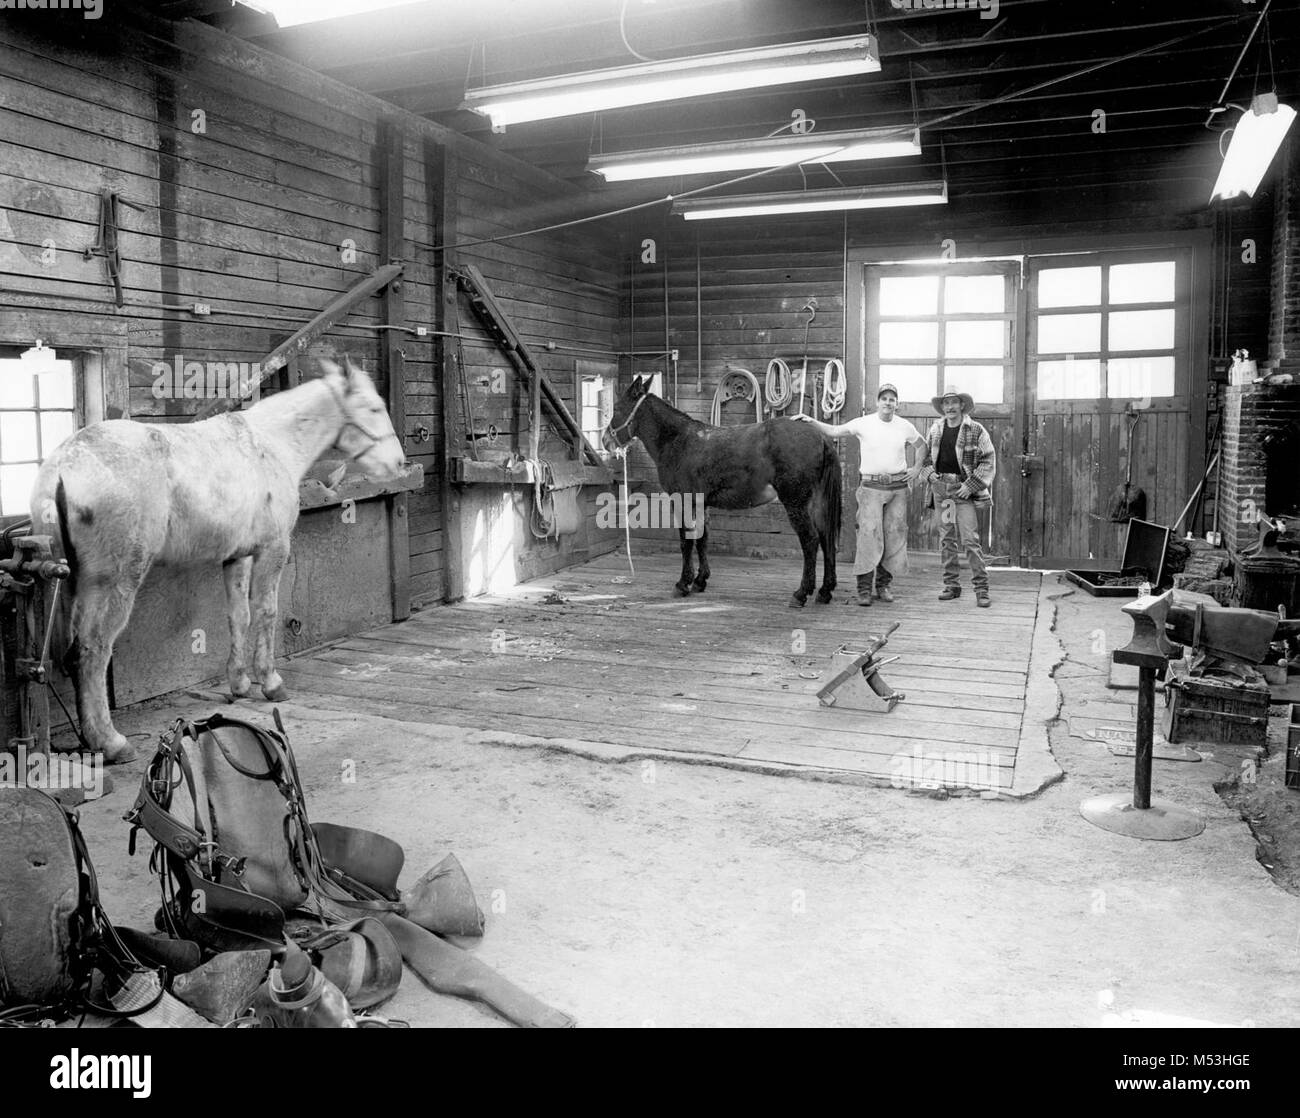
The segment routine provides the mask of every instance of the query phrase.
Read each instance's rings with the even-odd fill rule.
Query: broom
[[[1145,520],[1148,501],[1145,492],[1141,487],[1132,485],[1132,472],[1135,430],[1141,416],[1141,412],[1134,410],[1131,414],[1128,433],[1128,447],[1125,483],[1117,487],[1112,494],[1107,507],[1107,519],[1116,524],[1123,524],[1133,519]]]

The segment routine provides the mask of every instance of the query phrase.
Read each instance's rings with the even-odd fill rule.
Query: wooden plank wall
[[[380,239],[378,127],[391,107],[198,23],[124,28],[105,17],[96,38],[72,43],[47,37],[53,21],[8,19],[0,29],[0,88],[7,111],[0,117],[0,296],[7,305],[63,308],[80,318],[105,316],[129,321],[130,415],[161,422],[186,421],[200,402],[154,398],[152,365],[176,354],[199,361],[256,361],[328,301],[384,262]],[[432,145],[449,144],[458,152],[456,193],[462,241],[520,232],[538,200],[573,193],[562,184],[416,117],[398,113],[405,143],[405,307],[409,323],[433,325],[438,291],[430,171]],[[523,335],[573,347],[611,351],[617,314],[616,274],[603,230],[593,225],[546,236],[467,246],[460,259],[481,266]],[[436,438],[406,444],[410,459],[424,463],[428,485],[410,498],[411,591],[416,598],[441,598],[443,581],[439,494],[441,407],[433,339],[406,339],[407,433],[425,426]],[[95,239],[100,190],[119,191],[125,308],[115,308],[103,258],[83,259],[80,251]],[[377,372],[381,302],[369,299],[317,347],[321,352],[348,352]],[[465,312],[467,374],[471,385],[505,363]],[[561,347],[545,358],[558,392],[573,404],[573,361]],[[573,559],[573,540],[538,545],[551,569]],[[207,318],[171,309],[196,302],[212,306]],[[49,239],[58,247],[54,265],[41,258]]]

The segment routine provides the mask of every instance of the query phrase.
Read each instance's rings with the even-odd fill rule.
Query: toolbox
[[[1118,579],[1147,580],[1155,589],[1165,582],[1165,567],[1170,535],[1169,527],[1134,519],[1128,522],[1122,561],[1119,570],[1066,570],[1066,579],[1095,596],[1116,597],[1138,597],[1139,585],[1116,584]]]
[[[1194,677],[1187,675],[1185,666],[1175,661],[1170,666],[1164,689],[1166,705],[1162,730],[1169,743],[1242,744],[1263,747],[1267,741],[1270,693],[1267,687],[1260,684],[1251,685],[1212,677]]]

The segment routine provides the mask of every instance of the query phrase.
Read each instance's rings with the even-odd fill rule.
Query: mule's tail
[[[820,536],[828,535],[834,548],[838,550],[842,509],[842,482],[840,461],[832,443],[827,439],[823,439],[823,454],[820,469],[816,479],[811,507],[812,520]]]

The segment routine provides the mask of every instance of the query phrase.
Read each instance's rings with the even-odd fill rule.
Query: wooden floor
[[[678,561],[666,555],[641,556],[631,581],[625,557],[616,554],[495,596],[423,610],[408,621],[343,640],[285,663],[282,670],[295,699],[324,707],[362,711],[401,719],[623,746],[710,754],[756,762],[858,773],[902,786],[1010,789],[1025,703],[1027,673],[1041,577],[1037,572],[992,572],[994,607],[977,610],[969,584],[955,602],[938,602],[940,581],[935,560],[913,560],[913,572],[895,581],[896,603],[864,609],[849,603],[850,569],[833,605],[791,610],[786,604],[797,579],[797,563],[717,557],[708,592],[683,599],[671,596]],[[838,647],[855,647],[896,620],[902,623],[881,655],[901,657],[881,671],[886,682],[907,697],[887,714],[823,707],[814,695]]]

